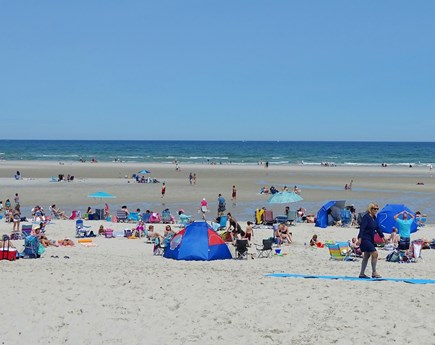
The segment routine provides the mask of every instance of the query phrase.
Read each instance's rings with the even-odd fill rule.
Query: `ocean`
[[[286,141],[170,141],[166,140],[155,141],[75,140],[0,140],[0,159],[4,160],[55,161],[77,161],[81,159],[88,161],[94,158],[100,161],[148,162],[169,163],[176,161],[187,164],[255,164],[267,162],[272,165],[293,165],[298,164],[317,165],[324,163],[339,165],[379,165],[383,163],[390,165],[427,165],[435,163],[435,142],[354,142]]]

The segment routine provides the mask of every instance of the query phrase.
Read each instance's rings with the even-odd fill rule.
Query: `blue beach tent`
[[[410,213],[415,217],[415,213],[409,209],[409,208],[402,204],[387,204],[383,209],[378,212],[377,217],[377,221],[379,226],[384,233],[391,233],[393,226],[398,228],[398,225],[394,218],[395,215],[405,210]],[[411,233],[417,232],[417,224],[414,217],[414,221],[411,225]],[[401,218],[403,216],[398,216]]]
[[[345,206],[345,200],[339,201],[329,201],[322,206],[318,211],[315,225],[316,227],[325,228],[332,222],[330,221],[336,221],[341,220],[341,211]]]
[[[164,256],[166,258],[171,258],[177,260],[195,260],[204,261],[230,259],[232,258],[231,254],[226,244],[215,230],[214,230],[205,222],[195,222],[188,225],[172,238],[169,247],[165,249]]]

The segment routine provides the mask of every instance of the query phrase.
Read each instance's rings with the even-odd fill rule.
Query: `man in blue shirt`
[[[414,220],[414,216],[410,213],[405,210],[401,212],[400,212],[394,216],[394,218],[398,224],[399,236],[400,234],[399,249],[402,250],[408,250],[410,246],[410,236],[411,226]],[[402,219],[398,217],[402,214]]]
[[[218,216],[220,216],[224,213],[226,209],[226,205],[224,197],[220,194],[218,196]]]

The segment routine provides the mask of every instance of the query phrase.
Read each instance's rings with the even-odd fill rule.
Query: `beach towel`
[[[292,278],[306,278],[317,279],[340,280],[352,281],[365,282],[375,282],[382,281],[399,282],[403,282],[413,284],[435,284],[435,280],[426,279],[404,278],[374,278],[362,279],[357,277],[341,276],[333,276],[311,275],[298,274],[284,273],[274,273],[272,274],[267,274],[264,276],[269,277]]]

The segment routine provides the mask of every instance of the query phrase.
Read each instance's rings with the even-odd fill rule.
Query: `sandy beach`
[[[0,262],[2,281],[0,289],[3,298],[1,339],[3,344],[31,343],[36,344],[225,344],[231,343],[288,344],[373,344],[434,344],[435,302],[435,284],[416,285],[400,282],[374,282],[266,277],[268,273],[357,276],[361,262],[338,262],[329,260],[328,250],[307,248],[306,244],[314,233],[322,240],[348,240],[357,235],[358,230],[354,228],[331,227],[320,229],[311,224],[298,224],[292,228],[294,243],[283,247],[284,255],[266,259],[230,260],[209,262],[177,261],[153,256],[152,245],[141,239],[131,240],[124,238],[107,239],[100,237],[94,239],[95,247],[85,247],[77,243],[73,248],[49,247],[41,259]],[[122,205],[160,211],[168,206],[174,214],[181,207],[198,218],[199,201],[204,197],[210,202],[210,218],[215,216],[217,194],[222,193],[227,200],[227,208],[243,223],[252,219],[255,208],[265,206],[274,210],[275,215],[282,213],[285,205],[267,205],[267,195],[259,195],[261,186],[300,186],[304,200],[290,207],[302,206],[314,214],[326,200],[346,200],[362,211],[369,201],[378,201],[381,207],[386,203],[405,203],[411,208],[428,214],[428,224],[411,237],[435,239],[435,229],[433,225],[435,184],[427,169],[413,168],[286,166],[272,166],[267,169],[262,166],[220,165],[181,166],[181,172],[176,171],[174,165],[106,163],[2,162],[0,164],[0,197],[3,201],[19,193],[24,214],[29,216],[30,208],[37,204],[47,208],[53,202],[68,213],[77,208],[84,212],[87,206],[97,207],[102,201],[87,198],[88,193],[103,190],[118,197],[110,200],[111,211]],[[379,249],[381,259],[378,266],[383,277],[435,279],[435,250],[423,250],[421,259],[412,264],[389,263],[384,260],[387,252]],[[46,228],[48,238],[56,240],[75,236],[75,222],[70,220],[55,220]],[[144,168],[151,171],[150,176],[167,183],[167,191],[163,201],[160,195],[161,184],[139,184],[126,177]],[[99,221],[86,221],[97,232],[100,224],[120,231],[134,225]],[[271,236],[272,229],[256,229],[253,242],[258,243]],[[76,176],[73,182],[50,182],[50,175],[69,174]],[[12,225],[1,220],[0,234],[10,233]],[[237,202],[234,206],[230,199],[232,185],[237,187]],[[197,173],[197,183],[190,186],[188,176],[191,171]],[[16,181],[11,177],[19,169],[24,179]],[[345,191],[343,186],[353,178],[352,191]],[[156,231],[163,232],[163,225],[159,224]],[[13,241],[19,249],[23,241]],[[248,251],[256,254],[254,245]]]

